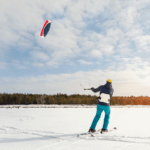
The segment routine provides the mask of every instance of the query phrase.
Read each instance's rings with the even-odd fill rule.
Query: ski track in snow
[[[0,133],[1,134],[21,134],[19,133],[23,134],[34,135],[45,137],[57,138],[58,139],[60,135],[57,136],[57,133],[53,132],[41,131],[25,130],[21,130],[13,127],[3,126],[4,127],[0,128],[0,130],[2,130]],[[48,133],[50,134],[47,134]]]
[[[91,135],[87,136],[87,135],[80,136],[80,138],[90,140],[94,140],[109,141],[124,142],[129,143],[133,143],[146,144],[150,144],[150,141],[150,140],[149,141],[149,142],[141,142],[141,140],[145,141],[145,140],[150,139],[150,136],[149,138],[148,136],[148,139],[147,137],[143,138],[139,137],[129,137],[117,136],[113,137],[115,136],[109,136],[109,133],[105,133],[108,135],[101,137],[101,134],[98,135],[100,136],[97,136],[91,137]]]
[[[106,135],[98,134],[93,137],[90,135],[82,135],[79,137],[78,138],[77,134],[65,134],[53,132],[42,131],[22,130],[18,129],[13,127],[3,126],[3,128],[0,128],[1,131],[0,134],[22,134],[35,135],[43,137],[47,137],[61,140],[61,141],[38,149],[37,150],[43,149],[56,145],[69,141],[71,142],[73,140],[73,142],[72,143],[64,147],[64,148],[74,144],[82,141],[83,140],[94,140],[109,141],[124,142],[129,143],[122,147],[128,146],[128,145],[136,143],[141,144],[150,144],[150,142],[145,142],[144,142],[145,140],[149,140],[150,141],[150,137],[132,137],[126,136],[128,137],[122,136],[110,136],[109,133],[104,134]],[[79,140],[76,142],[74,142],[75,141],[74,140]],[[143,141],[142,143],[141,140],[143,140]],[[116,131],[111,131],[114,132]],[[70,138],[67,138],[68,137]]]
[[[90,142],[105,143],[113,142],[120,146],[116,147],[120,150],[129,149],[139,145],[150,146],[150,132],[149,136],[142,134],[142,136],[136,136],[133,134],[125,135],[121,134],[122,130],[121,129],[104,134],[95,134],[93,138],[91,135],[83,135],[79,137],[76,135],[80,132],[77,130],[71,133],[71,132],[67,130],[71,127],[70,125],[74,124],[73,127],[77,125],[76,122],[79,119],[82,124],[83,125],[87,124],[86,121],[84,123],[83,118],[72,116],[78,113],[82,116],[87,115],[87,109],[92,109],[90,108],[81,108],[76,111],[77,108],[71,108],[70,110],[65,108],[62,109],[56,108],[52,110],[48,109],[42,109],[44,108],[38,110],[34,108],[33,112],[31,108],[23,110],[24,109],[7,109],[1,109],[0,112],[2,119],[0,126],[0,150],[10,149],[17,150],[15,143],[19,144],[18,145],[18,150],[21,145],[18,143],[30,142],[29,147],[33,146],[32,150],[45,150],[49,149],[54,150],[62,150],[60,149],[68,150],[73,148],[78,149],[77,145],[83,145],[84,142],[86,146]],[[120,129],[123,122],[123,125],[128,118],[128,121],[133,120],[130,114],[135,114],[138,108],[134,109],[130,108],[125,108],[125,114],[123,109],[121,115],[118,113],[113,117],[117,117],[116,121],[120,120]],[[86,128],[89,126],[93,118],[95,113],[95,109],[93,107],[94,113],[90,116],[90,123],[87,118],[88,124]],[[68,120],[73,117],[76,121],[72,123]],[[149,110],[147,109],[143,115],[143,118]],[[62,120],[59,117],[61,113],[64,114],[60,117],[64,117]],[[81,131],[80,125],[76,127]],[[12,148],[6,146],[10,143]],[[43,143],[38,145],[38,141]],[[116,149],[114,145],[111,149]],[[65,115],[69,118],[65,119]],[[92,146],[87,148],[92,149]],[[24,147],[23,150],[28,149]],[[47,118],[52,120],[48,121]],[[117,109],[115,107],[113,111]],[[122,119],[123,116],[126,119]],[[122,110],[117,110],[119,112]],[[67,124],[63,123],[67,122]],[[62,131],[65,129],[63,133]],[[21,111],[18,113],[19,110]],[[138,127],[137,130],[138,133]],[[57,130],[58,127],[58,132]],[[85,114],[84,113],[85,110]]]
[[[44,146],[46,147],[39,148],[36,150],[40,150],[51,147],[55,145],[56,145],[66,142],[68,140],[63,140],[65,141],[61,141],[50,145]]]
[[[66,145],[68,146],[63,146],[57,149],[54,150],[57,150],[64,149],[68,147],[78,143],[82,141],[83,140],[80,140],[71,142],[69,140],[69,144]],[[38,149],[36,150],[40,150],[51,147],[55,145],[62,144],[60,143],[68,142],[68,140],[64,140],[64,141],[57,142],[57,143],[46,146]]]

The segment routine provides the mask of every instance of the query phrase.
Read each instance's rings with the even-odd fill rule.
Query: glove
[[[91,90],[95,89],[93,88],[92,86]]]

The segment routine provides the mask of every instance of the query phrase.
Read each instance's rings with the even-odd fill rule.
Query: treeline
[[[111,104],[112,105],[150,105],[150,97],[146,96],[141,96],[137,97],[131,96],[129,97],[112,97]]]
[[[24,94],[16,93],[12,94],[2,93],[4,94],[0,94],[0,103],[1,105],[14,104],[86,104],[88,105],[97,104],[97,96],[85,95],[81,95],[77,94],[73,95],[61,94],[52,95],[30,94]],[[146,96],[146,97],[141,96],[139,97],[129,96],[131,97],[122,97],[118,96],[116,97],[112,97],[111,100],[111,105],[150,105],[150,97]]]
[[[16,93],[12,94],[2,93],[4,94],[0,94],[0,104],[6,105],[7,104],[95,104],[98,102],[94,99],[96,99],[96,96],[86,95],[82,95],[76,94],[78,95],[72,95],[68,96],[67,94],[63,94],[49,95],[28,94],[22,94]]]
[[[2,93],[4,94],[0,94],[0,104],[6,104],[4,105],[9,104],[37,104],[37,98],[42,96],[40,95],[26,94],[17,94],[19,93],[12,94]]]

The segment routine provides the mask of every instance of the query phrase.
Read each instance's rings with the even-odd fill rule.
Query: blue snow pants
[[[110,113],[110,106],[105,106],[97,104],[97,111],[92,123],[90,128],[95,129],[98,122],[101,116],[101,114],[104,110],[105,113],[105,116],[103,125],[103,129],[107,129],[109,123]]]

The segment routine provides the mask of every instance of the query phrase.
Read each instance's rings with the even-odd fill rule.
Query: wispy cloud
[[[102,55],[101,51],[95,49],[90,52],[90,56],[96,57],[100,58]]]
[[[92,64],[94,64],[92,62],[88,62],[84,60],[79,60],[80,63],[83,64],[87,65]]]
[[[150,88],[149,82],[150,76],[146,73],[147,71],[147,67],[146,69],[147,64],[146,63],[143,72],[141,68],[138,68],[138,72],[137,70],[132,70],[129,66],[128,71],[129,72],[122,70],[123,71],[105,70],[98,70],[87,72],[77,72],[73,74],[65,74],[53,75],[51,74],[38,76],[36,77],[31,77],[9,78],[2,78],[3,83],[2,81],[0,88],[1,92],[13,92],[15,91],[23,93],[29,92],[34,93],[39,93],[54,94],[58,93],[77,94],[75,93],[84,94],[95,94],[90,91],[84,91],[82,87],[80,87],[80,83],[86,88],[90,87],[89,86],[89,82],[93,87],[97,87],[100,85],[105,84],[106,80],[109,78],[111,78],[113,82],[113,86],[115,90],[114,95],[119,96],[129,96],[133,95],[135,96],[146,95],[150,96],[149,92]],[[141,74],[145,72],[144,76],[144,80],[141,80],[139,71],[141,71]]]
[[[46,64],[47,66],[55,68],[58,68],[59,64],[55,61],[48,61]]]
[[[41,68],[45,66],[43,63],[35,62],[31,64],[33,67]]]
[[[21,63],[21,62],[17,60],[13,60],[12,63],[13,66],[18,69],[28,69],[28,66],[26,66],[22,64]]]
[[[32,59],[38,60],[41,61],[45,61],[49,60],[49,58],[48,54],[45,53],[41,51],[33,51],[31,52],[30,52]]]

